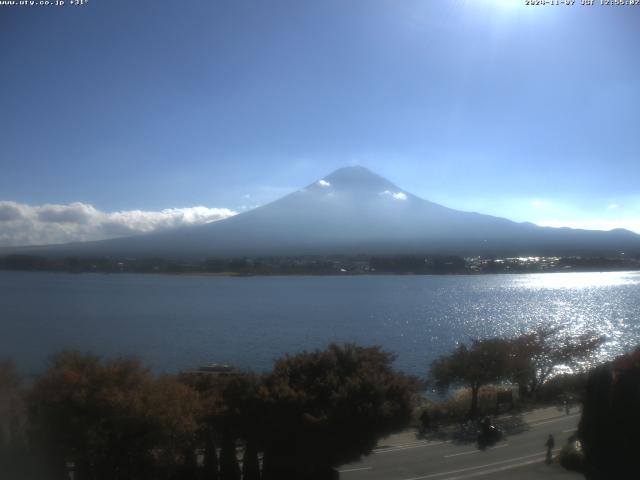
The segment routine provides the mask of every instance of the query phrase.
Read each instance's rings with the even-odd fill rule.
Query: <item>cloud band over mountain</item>
[[[210,223],[235,215],[236,211],[225,208],[210,208],[202,206],[183,208],[172,208],[156,211],[131,210],[111,212],[104,212],[89,204],[76,202],[65,205],[51,204],[35,206],[9,201],[0,201],[0,246],[35,245],[96,240],[153,232],[186,226]]]

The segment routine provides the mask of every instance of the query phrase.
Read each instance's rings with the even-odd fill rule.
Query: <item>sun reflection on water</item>
[[[640,272],[568,272],[549,274],[543,273],[524,276],[517,281],[517,287],[521,287],[536,289],[572,289],[599,288],[611,286],[635,285],[640,283]]]
[[[519,298],[517,306],[511,303],[512,310],[511,317],[518,311],[519,320],[510,326],[522,329],[529,329],[537,326],[558,327],[563,334],[573,336],[588,334],[605,338],[606,342],[601,349],[585,362],[585,367],[613,358],[638,341],[637,317],[633,308],[628,304],[629,298],[640,284],[640,272],[576,272],[529,274],[515,277],[506,289]],[[506,336],[513,336],[516,332],[500,332]]]

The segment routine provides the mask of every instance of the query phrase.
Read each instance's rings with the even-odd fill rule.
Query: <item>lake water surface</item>
[[[537,324],[561,325],[573,332],[595,331],[609,338],[601,356],[612,356],[640,343],[640,272],[527,274],[523,275],[433,276],[255,277],[250,278],[120,274],[115,275],[0,272],[0,357],[11,357],[26,374],[43,369],[48,355],[66,348],[88,350],[107,356],[135,354],[156,370],[174,371],[220,361],[255,370],[268,370],[277,357],[305,349],[322,348],[332,341],[381,346],[397,354],[397,368],[425,377],[429,361],[455,347],[456,342],[487,336],[514,336]]]

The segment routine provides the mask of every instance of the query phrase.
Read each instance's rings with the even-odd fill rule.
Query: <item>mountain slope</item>
[[[347,167],[336,171],[323,179],[267,205],[215,223],[159,233],[102,241],[24,249],[29,252],[50,255],[74,255],[85,256],[195,258],[222,256],[382,253],[394,254],[411,253],[474,255],[594,255],[624,252],[640,253],[640,236],[625,230],[614,230],[609,232],[539,227],[529,223],[518,223],[492,216],[453,210],[417,197],[363,167]]]

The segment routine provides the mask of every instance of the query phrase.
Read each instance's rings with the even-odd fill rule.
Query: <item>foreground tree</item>
[[[28,457],[26,437],[26,418],[25,405],[23,400],[22,381],[12,362],[1,360],[0,365],[0,471],[9,478],[16,479],[27,478],[30,474],[35,474],[33,462]]]
[[[207,480],[220,480],[220,464],[217,449],[221,442],[219,432],[222,428],[222,421],[224,408],[223,391],[225,379],[215,375],[201,374],[195,374],[188,372],[184,372],[179,375],[180,382],[186,385],[198,394],[201,406],[200,424],[196,435],[203,448],[203,460],[202,479]]]
[[[260,378],[250,373],[242,373],[232,376],[226,381],[223,390],[223,446],[222,452],[226,457],[221,459],[221,474],[225,466],[225,471],[230,473],[221,476],[222,480],[240,480],[240,471],[236,457],[235,440],[240,439],[244,444],[242,476],[243,480],[259,480],[260,474],[258,455],[258,441],[264,418],[264,409],[259,394],[261,383]]]
[[[469,413],[469,418],[476,418],[478,411],[478,395],[481,387],[490,383],[510,378],[512,372],[511,368],[512,348],[511,344],[508,340],[496,338],[473,340],[470,348],[461,343],[456,350],[448,355],[444,355],[432,362],[430,372],[430,379],[440,390],[445,390],[454,384],[468,386],[471,391],[471,403]]]
[[[512,340],[512,379],[519,384],[521,393],[527,396],[534,396],[538,390],[556,371],[559,366],[566,366],[576,370],[599,349],[604,342],[603,338],[590,333],[574,336],[564,333],[560,327],[538,327],[532,331],[524,334]]]
[[[0,448],[4,450],[22,441],[22,413],[23,408],[21,394],[21,379],[16,371],[12,362],[3,360],[0,363]]]
[[[156,378],[135,359],[120,359],[104,362],[97,356],[75,352],[64,352],[52,357],[48,370],[34,384],[30,397],[30,419],[32,427],[32,438],[49,459],[49,478],[59,478],[67,463],[73,463],[76,480],[93,479],[118,480],[154,478],[165,478],[170,475],[186,479],[185,472],[193,471],[193,456],[190,451],[193,447],[200,406],[197,394],[188,387],[167,376]]]
[[[242,476],[243,480],[259,480],[259,466],[257,445],[258,431],[260,427],[262,411],[259,396],[260,378],[253,374],[235,371],[231,374],[225,375],[185,372],[180,377],[181,381],[197,391],[203,404],[201,427],[199,434],[200,442],[204,447],[204,467],[203,478],[207,480],[238,480]],[[244,443],[243,467],[241,472],[237,458],[236,441]],[[220,446],[220,456],[218,459],[216,446]]]
[[[368,348],[335,344],[322,351],[306,352],[277,361],[273,371],[267,378],[261,393],[265,411],[261,442],[264,447],[263,480],[332,478],[332,468],[370,453],[379,438],[405,426],[410,418],[413,396],[417,388],[416,380],[396,372],[392,368],[393,356],[377,347]]]
[[[619,357],[612,362],[597,367],[589,373],[583,409],[578,431],[578,436],[582,443],[586,462],[582,467],[587,478],[601,480],[617,478],[636,478],[640,469],[640,460],[637,455],[640,450],[640,387],[640,347],[633,352]]]
[[[220,459],[220,480],[240,480],[241,476],[241,471],[238,462],[234,435],[231,429],[225,429],[222,436]]]
[[[228,462],[234,459],[227,453],[230,448],[235,449],[235,443],[224,441],[224,434],[229,424],[229,411],[225,398],[225,389],[230,380],[230,377],[215,374],[184,372],[180,374],[180,381],[188,386],[198,393],[202,407],[201,412],[200,427],[197,434],[200,443],[203,447],[203,467],[202,478],[208,480],[224,480],[226,474],[235,471],[234,467],[229,468]],[[228,463],[223,465],[223,460]],[[220,456],[217,454],[220,449]]]

